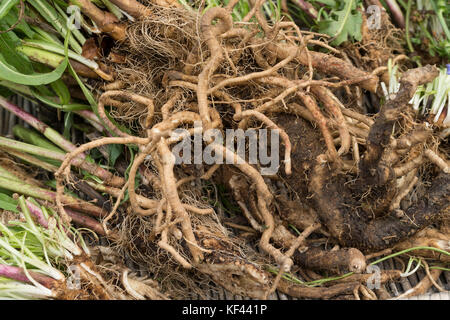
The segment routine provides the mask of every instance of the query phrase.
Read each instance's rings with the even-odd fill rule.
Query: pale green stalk
[[[64,46],[50,43],[40,40],[36,40],[28,39],[26,40],[22,40],[22,44],[25,46],[37,48],[46,51],[60,55],[62,59],[64,55]],[[68,54],[69,58],[81,63],[91,69],[95,70],[99,69],[99,65],[95,61],[85,58],[79,54],[78,54],[70,50],[69,49]]]

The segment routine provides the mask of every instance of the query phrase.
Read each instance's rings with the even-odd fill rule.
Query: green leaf
[[[67,105],[70,101],[71,98],[69,90],[65,84],[62,80],[62,79],[55,80],[57,81],[51,83],[50,85],[53,90],[58,96],[60,100],[60,104],[58,105]],[[51,70],[48,66],[39,64],[35,65],[36,69],[36,71],[43,72],[48,72]],[[45,90],[44,91],[40,90],[38,91],[41,91],[41,95],[49,96],[53,97],[54,96],[53,92],[52,92],[46,88],[48,90],[43,89]],[[30,89],[34,93],[36,90]],[[44,86],[41,86],[41,88],[45,88]]]
[[[99,184],[103,184],[103,181],[98,177],[84,170],[81,170],[84,175],[83,178],[83,180],[88,180],[90,179],[94,181]]]
[[[123,145],[115,144],[111,144],[106,147],[108,147],[109,161],[108,166],[114,166],[116,161],[123,151]]]
[[[53,92],[45,85],[38,85],[40,86],[31,87],[31,86],[29,87],[32,92],[36,91],[40,92],[38,93],[45,96],[53,96]]]
[[[0,87],[4,87],[4,90],[8,89],[7,93],[6,93],[1,96],[8,96],[15,92],[16,93],[24,96],[31,101],[38,103],[37,100],[49,106],[59,109],[63,111],[70,111],[89,110],[92,108],[88,105],[76,103],[66,104],[62,104],[55,102],[55,98],[53,92],[45,86],[36,86],[36,87],[21,85],[5,80],[0,80]],[[32,99],[33,97],[37,99]]]
[[[28,74],[33,73],[33,69],[30,60],[23,54],[16,51],[16,47],[20,44],[20,40],[14,32],[10,30],[10,32],[0,34],[0,53],[4,58],[7,63],[11,64],[14,68],[23,73]],[[7,25],[3,23],[0,23],[0,30],[7,30]]]
[[[4,194],[5,193],[0,193],[0,200],[6,202],[11,203],[9,204],[17,205],[18,203],[18,201],[8,195]]]
[[[65,40],[65,44],[64,48],[66,54],[62,62],[56,69],[51,72],[42,74],[37,74],[27,75],[17,71],[17,69],[7,63],[3,56],[0,53],[0,73],[2,77],[19,84],[30,85],[40,85],[52,83],[60,78],[64,72],[68,64],[68,44],[71,37],[69,29]]]
[[[64,2],[63,0],[54,0],[54,2],[65,9],[69,6],[69,4]]]
[[[99,117],[98,112],[97,103],[94,97],[90,91],[84,84],[80,79],[70,64],[68,65],[69,73],[74,77],[81,89],[87,100],[91,106],[95,114]]]
[[[39,94],[33,87],[31,90],[31,94],[36,98],[47,105],[67,112],[72,111],[86,110],[90,110],[90,106],[88,105],[80,104],[76,103],[70,104],[60,104],[55,102],[46,96],[50,96],[48,94],[46,95]]]
[[[39,100],[49,106],[68,112],[69,111],[90,110],[90,106],[88,105],[73,103],[75,104],[60,104],[56,103],[49,98],[48,98],[43,95],[39,94],[36,90],[32,89],[32,95]]]
[[[18,22],[17,23],[19,16],[18,9],[14,6],[7,15],[2,19],[1,19],[3,30],[5,30],[9,29],[11,25],[17,24],[14,28],[14,32],[18,32],[23,34],[30,38],[34,37],[35,33],[24,19],[22,19]]]
[[[35,34],[33,38],[34,39],[46,41],[47,43],[58,44],[60,45],[61,43],[57,36],[53,34],[51,34],[35,26],[31,26],[32,30],[35,31]]]
[[[14,205],[10,203],[0,200],[0,208],[4,210],[15,212],[20,212],[17,209],[17,205]]]
[[[30,38],[34,38],[33,37],[35,33],[24,19],[21,19],[19,23],[15,26],[14,31],[19,31],[25,35]],[[19,10],[17,7],[13,7],[10,11],[3,19],[3,21],[5,21],[8,26],[11,26],[16,23],[19,17]]]
[[[64,129],[63,136],[68,140],[70,140],[70,131],[72,127],[73,123],[73,113],[71,112],[66,112],[64,116]]]
[[[0,19],[1,19],[8,14],[8,13],[11,9],[13,7],[19,3],[19,0],[2,0],[2,2],[0,4]]]
[[[63,61],[56,69],[51,72],[43,74],[37,74],[37,73],[29,75],[20,72],[6,61],[4,57],[0,53],[0,73],[3,79],[7,79],[14,82],[19,84],[30,85],[39,85],[48,84],[55,81],[61,77],[67,66],[69,60],[65,59]]]
[[[68,21],[71,19],[75,19],[75,14],[70,17],[66,14],[67,11],[62,9],[55,1],[54,3],[53,3],[60,16],[60,18],[64,21]],[[78,29],[74,28],[73,30],[72,28],[72,34],[76,43],[76,40],[78,40],[77,44],[79,43],[78,42],[82,45],[85,43],[86,39],[82,33]],[[82,53],[82,50],[80,51],[71,45],[71,46],[74,50],[75,51],[80,54]]]
[[[27,0],[40,14],[49,23],[59,32],[63,38],[69,30],[66,25],[67,21],[63,19],[58,13],[54,7],[53,7],[45,1],[39,0]],[[77,53],[81,54],[82,49],[78,42],[74,38],[70,37],[70,44],[72,49]]]
[[[351,0],[349,1],[345,1],[345,5],[343,9],[334,11],[330,14],[328,19],[319,22],[319,31],[334,37],[333,45],[339,45],[347,40],[352,39],[359,41],[362,39],[361,28],[363,22],[361,12],[356,10],[356,4],[355,0]]]
[[[336,5],[336,1],[334,0],[316,0],[313,2],[317,2],[327,5],[325,6],[335,7]],[[309,1],[312,2],[314,1]]]
[[[61,79],[59,79],[54,82],[50,84],[52,88],[58,96],[60,99],[60,103],[61,105],[65,105],[69,104],[71,97],[68,87],[65,84]]]
[[[15,212],[19,212],[17,208],[18,203],[19,202],[6,194],[2,193],[0,193],[0,208],[4,210]]]

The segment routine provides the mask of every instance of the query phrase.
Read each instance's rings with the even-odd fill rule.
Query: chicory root
[[[348,294],[352,293],[354,289],[360,286],[360,282],[354,282],[338,284],[328,287],[306,287],[296,284],[295,284],[281,278],[278,288],[280,291],[290,296],[298,298],[319,299],[330,299],[337,296],[342,295]]]
[[[423,294],[425,294],[433,285],[433,281],[435,281],[438,279],[442,272],[443,271],[438,269],[434,269],[430,271],[430,277],[425,277],[414,287],[408,290],[402,294],[397,297],[396,298],[396,299],[407,298],[417,296]]]
[[[363,254],[358,249],[352,248],[327,251],[320,249],[311,248],[303,252],[297,250],[293,257],[296,264],[307,269],[318,270],[325,270],[330,271],[336,274],[340,274],[345,272],[349,272],[361,273],[365,271],[366,267],[366,260]]]

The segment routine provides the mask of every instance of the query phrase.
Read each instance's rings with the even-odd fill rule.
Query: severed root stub
[[[281,280],[278,289],[282,292],[290,296],[299,298],[318,299],[331,299],[341,295],[351,294],[354,290],[360,286],[360,282],[354,282],[337,284],[330,287],[303,287],[289,282],[285,280]]]
[[[328,251],[317,248],[311,248],[302,253],[299,249],[294,255],[294,262],[298,265],[307,269],[316,270],[326,270],[338,274],[349,272],[361,273],[365,271],[366,267],[366,260],[363,254],[359,250],[354,248],[333,250]]]

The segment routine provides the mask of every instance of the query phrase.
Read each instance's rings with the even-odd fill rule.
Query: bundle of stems
[[[75,272],[76,260],[83,256],[89,256],[89,250],[80,234],[77,230],[62,223],[56,212],[49,208],[41,205],[31,197],[26,198],[22,196],[15,198],[10,197],[2,192],[1,197],[1,208],[15,214],[6,221],[0,222],[0,298],[5,299],[43,299],[60,298],[64,296],[70,296],[75,297],[80,295],[81,287],[77,288],[75,283],[69,283],[71,272]]]
[[[26,181],[24,177],[19,176],[12,170],[10,166],[0,166],[0,189],[9,194],[18,194],[35,198],[42,203],[55,206],[56,198],[56,192],[48,188],[52,185],[44,186],[39,186],[30,181]],[[65,205],[68,207],[67,212],[73,222],[79,225],[90,229],[100,235],[105,235],[104,229],[97,220],[105,216],[106,212],[101,208],[89,202],[82,200],[74,193],[66,190],[63,200]],[[46,170],[55,170],[58,168],[39,159],[23,153],[17,152],[17,153],[7,148],[6,152],[10,153],[20,159],[21,158],[27,162],[31,163]],[[11,139],[11,143],[18,142]]]
[[[81,231],[95,232],[104,236],[103,228],[97,221],[76,211],[67,209],[74,222],[85,227],[78,229],[64,222],[51,204],[52,200],[42,201],[45,190],[27,184],[7,169],[0,166],[0,299],[146,299],[167,299],[167,297],[159,292],[154,282],[146,279],[140,279],[128,274],[128,269],[120,265],[116,267],[123,285],[123,289],[109,284],[97,270],[98,268],[91,258],[91,247],[86,244]],[[22,185],[22,189],[15,187],[8,187],[8,185]],[[36,195],[36,197],[24,196],[30,194]]]

